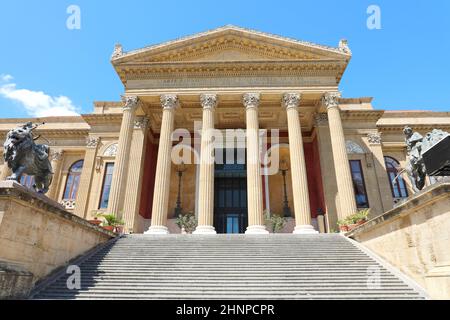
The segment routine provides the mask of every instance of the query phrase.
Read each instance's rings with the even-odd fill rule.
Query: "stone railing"
[[[450,183],[444,182],[430,186],[393,209],[371,220],[346,235],[360,242],[419,283],[433,299],[450,299]]]
[[[76,203],[75,200],[62,200],[61,203],[66,210],[74,210],[75,208]]]
[[[58,268],[65,266],[68,262],[115,237],[114,233],[107,231],[100,227],[91,224],[87,221],[66,211],[62,205],[41,194],[36,193],[12,181],[0,181],[0,298],[19,298],[26,297],[36,282],[42,279]]]

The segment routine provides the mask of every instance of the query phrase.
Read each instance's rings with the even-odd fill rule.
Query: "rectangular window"
[[[105,172],[102,188],[101,197],[99,208],[102,209],[106,209],[108,208],[109,196],[111,187],[113,171],[114,169],[114,163],[106,163]],[[111,214],[115,214],[117,213],[113,213]]]
[[[363,172],[361,162],[360,160],[350,160],[350,165],[355,195],[357,206],[359,208],[369,208],[369,204],[368,199]]]

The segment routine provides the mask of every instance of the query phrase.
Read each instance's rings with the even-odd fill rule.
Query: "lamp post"
[[[182,214],[181,201],[181,181],[183,173],[185,172],[187,168],[186,167],[183,161],[177,166],[176,170],[178,174],[178,192],[175,210],[175,217],[177,217]]]
[[[283,178],[283,187],[284,192],[283,209],[283,216],[286,217],[291,217],[291,211],[289,207],[288,197],[287,194],[286,175],[287,171],[289,170],[287,161],[284,159],[283,158],[280,162],[280,170],[282,174]]]

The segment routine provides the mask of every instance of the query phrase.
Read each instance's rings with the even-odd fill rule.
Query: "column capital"
[[[328,108],[333,108],[338,107],[339,103],[339,100],[341,96],[341,93],[339,92],[326,92],[323,97],[322,100],[323,104]]]
[[[163,109],[166,109],[171,110],[176,109],[179,105],[179,100],[177,95],[175,94],[164,94],[160,96],[160,102]]]
[[[283,95],[282,102],[283,106],[287,109],[292,108],[296,108],[299,106],[301,98],[301,94],[299,93],[286,93]]]
[[[145,116],[138,116],[134,121],[134,129],[139,129],[146,130],[148,127],[149,122],[149,118]]]
[[[52,150],[50,154],[50,160],[53,161],[60,161],[62,159],[64,152],[63,150],[59,149],[55,150]]]
[[[137,96],[127,96],[123,95],[121,98],[124,105],[122,107],[124,111],[128,110],[132,110],[136,109],[139,103],[139,97]]]
[[[93,149],[97,148],[98,145],[100,141],[100,138],[98,137],[87,137],[86,140],[86,144],[87,148],[93,148]]]
[[[201,94],[200,97],[200,102],[204,110],[205,109],[213,109],[217,106],[218,102],[218,98],[217,94]]]
[[[260,94],[258,93],[245,93],[242,100],[244,105],[247,109],[252,108],[258,108],[260,101]]]

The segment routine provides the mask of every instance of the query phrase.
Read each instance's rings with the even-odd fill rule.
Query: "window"
[[[399,173],[398,169],[400,166],[399,162],[395,159],[390,157],[384,157],[387,172],[393,197],[394,199],[404,198],[408,197],[408,193],[405,182],[400,175],[394,183],[394,180]]]
[[[23,174],[20,180],[20,184],[21,184],[26,187],[32,189],[35,183],[34,180],[34,176],[30,176],[25,174]]]
[[[111,187],[113,171],[114,169],[114,163],[106,163],[105,172],[102,188],[101,197],[99,207],[101,209],[106,209],[108,208],[109,196]]]
[[[80,178],[84,162],[85,161],[81,160],[76,162],[70,167],[69,172],[66,183],[63,198],[63,200],[75,200],[76,198],[80,180]]]
[[[356,200],[357,206],[359,208],[369,208],[368,198],[362,169],[361,160],[350,160],[350,164],[353,182]]]

